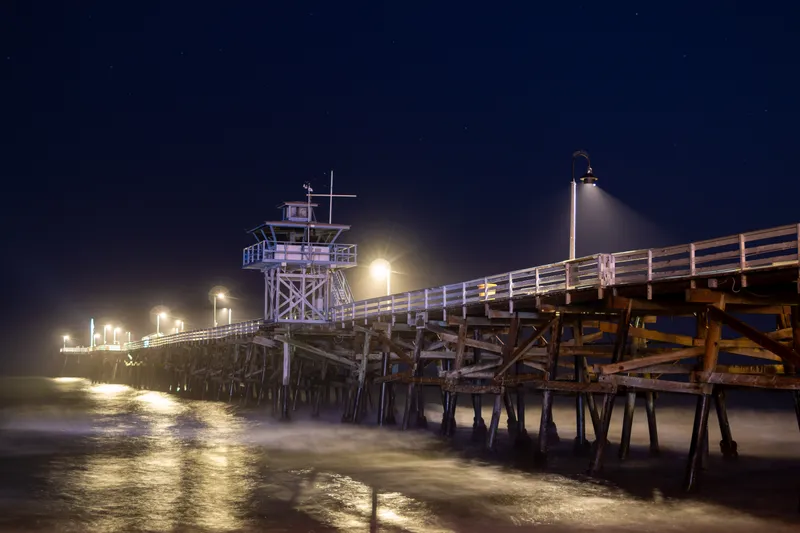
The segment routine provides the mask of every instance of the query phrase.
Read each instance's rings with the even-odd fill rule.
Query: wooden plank
[[[274,340],[266,337],[260,336],[256,336],[252,338],[252,343],[267,347],[276,347],[278,343]]]
[[[598,377],[598,382],[605,383],[611,383],[619,386],[623,386],[636,389],[645,390],[691,394],[704,394],[709,388],[705,385],[701,383],[683,383],[671,381],[618,375],[603,375]]]
[[[629,300],[632,300],[632,310],[638,314],[645,312],[649,314],[668,315],[678,315],[691,314],[705,307],[701,305],[681,302],[679,303],[663,302],[634,298],[629,298],[611,295],[607,297],[605,304],[608,309],[612,309],[621,310],[626,308]],[[645,285],[646,280],[644,280],[638,285]]]
[[[599,365],[594,365],[595,371],[605,375],[628,371],[653,365],[681,360],[685,358],[696,357],[703,353],[704,347],[691,347],[670,352],[623,361],[618,363],[614,363]]]
[[[628,333],[629,337],[644,339],[681,345],[684,346],[695,346],[695,340],[693,337],[686,335],[663,333],[658,331],[635,327],[630,327]],[[617,330],[617,325],[613,323],[601,321],[599,324],[601,332],[616,334]]]
[[[743,374],[755,374],[772,375],[785,374],[785,367],[781,364],[771,364],[769,365],[717,365],[715,372],[720,373]]]
[[[794,305],[798,303],[798,297],[791,298],[786,302],[770,299],[765,303],[765,298],[748,297],[750,296],[703,288],[698,288],[694,289],[686,289],[686,302],[709,304],[717,303],[722,295],[724,294],[726,305],[733,305],[763,307],[767,303],[771,306]]]
[[[465,345],[498,354],[501,354],[503,346],[496,344],[469,338],[465,340]],[[443,341],[455,343],[458,341],[458,335],[443,328],[429,323],[425,327],[430,331],[439,335]]]
[[[451,371],[444,371],[440,372],[440,377],[444,377],[450,379],[465,377],[471,378],[475,372],[480,372],[499,367],[502,361],[498,360],[497,361],[485,362],[474,365],[464,367]],[[493,375],[489,377],[495,377]]]
[[[761,348],[735,348],[731,349],[723,349],[727,353],[738,355],[742,355],[759,359],[775,361],[782,361],[782,359],[777,355]],[[724,341],[720,342],[724,344]]]
[[[790,376],[739,374],[732,374],[713,372],[698,372],[693,375],[693,380],[714,384],[748,387],[778,390],[800,390],[800,377]]]
[[[511,377],[504,383],[511,384],[519,384],[535,390],[546,390],[572,392],[611,393],[616,392],[616,386],[610,383],[588,382],[563,381],[559,380],[553,381],[541,379],[542,376],[527,374]]]
[[[629,372],[631,373],[638,374],[689,374],[696,370],[696,365],[688,364],[661,364],[644,367]]]
[[[491,394],[501,394],[505,387],[498,385],[476,385],[465,383],[460,383],[448,382],[442,384],[442,390],[445,391],[454,393],[477,394],[482,394],[486,393]]]
[[[456,356],[454,364],[457,370],[461,369],[464,365],[464,351],[467,346],[465,342],[467,338],[467,326],[466,321],[458,326],[458,340],[456,343]]]

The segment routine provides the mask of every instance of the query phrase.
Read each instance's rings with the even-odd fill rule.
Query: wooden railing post
[[[513,296],[514,298],[513,287],[513,277],[512,273],[508,273],[508,292],[509,308],[509,312],[513,314],[514,307]]]

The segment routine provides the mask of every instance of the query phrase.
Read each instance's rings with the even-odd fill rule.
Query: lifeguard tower
[[[282,210],[282,219],[278,221],[268,221],[248,231],[258,241],[243,250],[243,268],[262,271],[265,278],[265,296],[264,317],[268,322],[285,323],[328,323],[330,306],[352,303],[352,295],[343,270],[357,265],[357,246],[353,244],[341,244],[336,241],[342,233],[350,229],[348,225],[318,222],[314,213],[319,204],[310,202],[312,196],[336,196],[332,194],[313,195],[310,185],[306,183],[307,201],[285,202],[277,207]]]

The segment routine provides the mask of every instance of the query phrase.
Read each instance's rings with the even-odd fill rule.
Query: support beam
[[[351,367],[355,367],[355,363],[351,360],[345,358],[328,352],[322,349],[304,342],[291,338],[287,335],[276,335],[275,339],[280,342],[291,345],[302,350],[318,355],[345,366]]]
[[[624,362],[599,365],[594,365],[594,370],[604,375],[626,372],[659,364],[672,362],[676,362],[683,359],[696,357],[704,353],[704,348],[700,347],[691,347],[693,348],[678,349],[674,351],[661,354],[623,361]]]
[[[503,357],[504,363],[503,367],[496,374],[495,381],[500,381],[504,375],[513,364],[520,360],[523,356],[547,331],[552,329],[553,325],[558,321],[558,315],[553,317],[531,337],[518,347],[511,352],[507,357]],[[515,336],[515,341],[516,343],[516,334]]]
[[[711,306],[708,308],[709,319],[714,321],[723,323],[729,327],[767,350],[776,354],[782,358],[785,362],[796,366],[800,366],[800,355],[793,349],[771,338],[738,319],[728,314],[720,308]],[[714,359],[714,365],[704,365],[704,371],[712,371],[716,363]]]

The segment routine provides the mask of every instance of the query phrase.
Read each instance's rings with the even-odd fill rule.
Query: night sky
[[[342,241],[358,243],[363,265],[380,254],[395,260],[397,292],[566,259],[568,194],[572,151],[587,149],[603,190],[618,203],[612,217],[579,226],[578,254],[692,241],[800,221],[798,58],[800,47],[800,9],[796,2],[565,2],[295,2],[233,3],[191,2],[3,2],[0,6],[0,93],[4,197],[2,369],[35,373],[37,362],[54,357],[66,332],[85,345],[89,317],[118,324],[140,336],[155,330],[148,311],[163,304],[192,325],[205,327],[212,318],[208,290],[221,283],[232,290],[235,319],[257,318],[263,304],[262,278],[240,268],[242,247],[252,243],[245,230],[279,216],[279,202],[304,199],[303,182],[311,181],[317,192],[327,192],[329,170],[336,171],[336,191],[359,196],[335,202],[334,220],[354,226]],[[363,270],[350,273],[356,297],[376,296],[381,288],[364,277]]]

